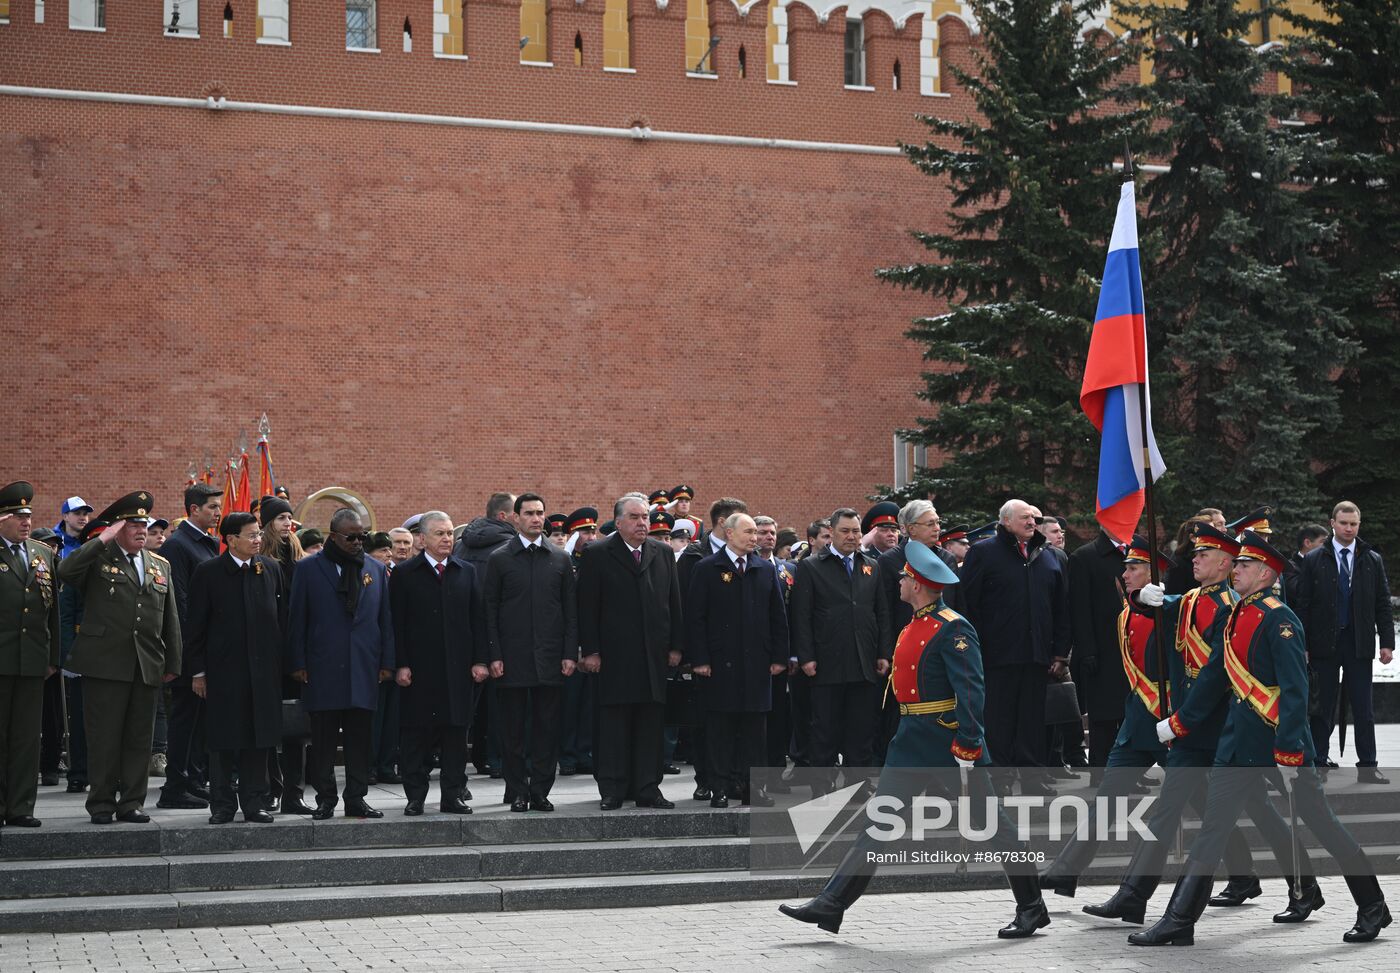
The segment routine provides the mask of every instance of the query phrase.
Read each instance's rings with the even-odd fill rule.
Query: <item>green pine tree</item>
[[[1329,290],[1360,347],[1357,358],[1340,373],[1340,414],[1338,420],[1314,433],[1314,453],[1321,463],[1320,483],[1327,504],[1346,498],[1361,506],[1366,537],[1392,554],[1400,550],[1400,520],[1390,506],[1396,481],[1400,481],[1400,416],[1395,410],[1400,362],[1400,0],[1321,0],[1322,18],[1287,15],[1302,32],[1286,48],[1284,64],[1296,92],[1285,113],[1308,121],[1301,131],[1312,137],[1300,170],[1311,185],[1304,198],[1316,220],[1337,223],[1338,231],[1319,250],[1336,272]]]
[[[1284,526],[1315,518],[1322,504],[1307,445],[1314,434],[1337,426],[1337,389],[1330,374],[1351,350],[1328,290],[1329,270],[1317,251],[1332,228],[1304,205],[1300,191],[1290,185],[1309,138],[1295,128],[1271,124],[1272,95],[1264,89],[1269,58],[1246,41],[1260,14],[1238,8],[1234,0],[1187,0],[1183,6],[1120,5],[1120,14],[1148,25],[1144,35],[1155,39],[1152,82],[1141,90],[1166,121],[1164,154],[1171,168],[1146,184],[1146,224],[1164,245],[1159,259],[1143,271],[1150,345],[1167,368],[1157,368],[1156,419],[1171,473],[1162,481],[1159,508],[1171,518],[1188,515],[1201,505],[1219,506],[1232,517],[1263,503],[1273,503]]]
[[[1121,175],[1112,168],[1128,137],[1141,140],[1147,113],[1136,105],[1113,104],[1121,73],[1137,64],[1134,49],[1101,33],[1085,42],[1082,27],[1100,6],[1097,0],[971,0],[983,39],[974,72],[951,72],[977,104],[978,119],[922,117],[932,134],[927,144],[902,147],[919,170],[950,185],[953,203],[946,232],[919,232],[914,235],[934,256],[933,262],[881,270],[880,278],[947,301],[948,312],[916,320],[907,335],[922,344],[927,369],[920,397],[935,408],[908,437],[927,446],[932,459],[902,496],[932,496],[948,524],[988,515],[1008,496],[1021,496],[1050,513],[1092,512],[1099,438],[1078,407],[1079,387]]]

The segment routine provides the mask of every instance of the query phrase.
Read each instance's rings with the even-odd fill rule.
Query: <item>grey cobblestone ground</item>
[[[1266,895],[1240,910],[1210,909],[1197,928],[1197,947],[1147,950],[1129,946],[1125,938],[1135,927],[1095,920],[1077,911],[1083,902],[1096,900],[1107,890],[1090,888],[1074,901],[1049,895],[1053,924],[1029,942],[997,941],[994,930],[1010,918],[1011,902],[1005,890],[870,896],[849,913],[840,936],[832,936],[776,914],[776,901],[736,902],[672,907],[419,916],[313,922],[266,926],[0,936],[0,972],[71,971],[194,973],[205,971],[484,970],[529,973],[640,971],[887,971],[956,970],[960,973],[1012,973],[1023,970],[1096,973],[1161,969],[1245,973],[1327,967],[1354,973],[1392,973],[1400,963],[1400,925],[1393,926],[1374,944],[1347,947],[1340,939],[1355,915],[1342,880],[1323,879],[1327,906],[1302,926],[1274,926],[1269,917],[1284,902],[1281,882],[1266,883]],[[1392,904],[1400,901],[1400,879],[1382,880]]]

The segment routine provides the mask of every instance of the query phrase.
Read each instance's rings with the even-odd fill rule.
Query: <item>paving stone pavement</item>
[[[488,970],[515,973],[609,973],[625,971],[713,971],[749,967],[769,973],[824,970],[866,973],[943,969],[969,973],[1036,971],[1107,973],[1161,969],[1265,973],[1345,964],[1346,973],[1392,973],[1400,963],[1400,925],[1392,926],[1372,945],[1344,945],[1340,938],[1355,916],[1343,881],[1329,877],[1321,882],[1328,905],[1302,926],[1275,926],[1268,917],[1284,904],[1282,883],[1266,882],[1266,894],[1242,909],[1209,909],[1198,926],[1195,948],[1142,949],[1125,943],[1135,927],[1093,919],[1079,912],[1079,905],[1107,895],[1107,889],[1089,889],[1076,900],[1047,896],[1053,923],[1030,941],[999,941],[994,931],[1012,916],[1011,898],[1005,890],[869,896],[848,914],[840,935],[833,936],[778,915],[774,900],[646,908],[416,916],[217,928],[0,936],[0,971],[65,971],[200,973],[204,971]],[[1382,879],[1389,900],[1400,904],[1400,878]],[[1153,905],[1165,905],[1165,889]]]

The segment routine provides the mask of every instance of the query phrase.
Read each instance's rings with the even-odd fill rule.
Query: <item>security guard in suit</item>
[[[913,540],[905,547],[906,562],[900,584],[900,596],[915,609],[912,621],[901,632],[894,651],[888,689],[898,703],[902,719],[890,745],[873,800],[896,795],[906,810],[914,797],[927,790],[948,790],[939,779],[930,776],[926,768],[959,767],[984,798],[992,788],[984,769],[991,763],[984,751],[982,728],[984,689],[981,654],[976,631],[968,621],[943,603],[943,588],[958,583],[958,575],[928,546]],[[865,828],[822,892],[814,899],[800,906],[780,905],[780,912],[833,933],[838,932],[845,911],[863,894],[876,869],[867,855],[876,845]],[[1051,922],[1035,879],[1034,865],[1008,861],[1004,867],[1018,906],[1013,921],[998,931],[998,938],[1027,938]],[[990,845],[999,852],[1026,853],[1026,848],[1015,840],[1015,828],[1003,812]]]
[[[66,668],[83,676],[85,720],[91,788],[86,805],[93,824],[110,824],[115,819],[130,823],[146,823],[151,819],[141,810],[147,795],[150,747],[157,697],[163,683],[180,674],[181,640],[168,560],[144,549],[146,523],[154,503],[149,491],[136,491],[113,503],[98,517],[112,524],[59,564],[59,579],[81,590],[84,615]]]
[[[1194,925],[1205,908],[1225,840],[1252,793],[1259,792],[1276,766],[1298,815],[1337,862],[1358,907],[1356,923],[1342,936],[1345,942],[1371,942],[1392,920],[1374,870],[1362,849],[1329,807],[1313,759],[1313,746],[1307,718],[1308,691],[1305,632],[1295,613],[1270,593],[1278,579],[1288,568],[1288,559],[1255,532],[1247,530],[1240,536],[1232,585],[1240,597],[1226,623],[1220,660],[1233,697],[1208,784],[1209,793],[1205,817],[1164,916],[1151,928],[1129,936],[1129,943],[1146,946],[1194,944]],[[1163,737],[1186,737],[1193,731],[1184,716],[1158,724]]]
[[[57,670],[60,645],[54,552],[48,545],[31,540],[33,486],[20,480],[0,489],[0,821],[9,826],[38,827],[42,823],[33,816],[40,765],[40,737],[45,679]]]

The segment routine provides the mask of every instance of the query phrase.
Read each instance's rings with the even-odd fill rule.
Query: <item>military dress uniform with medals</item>
[[[0,537],[0,821],[9,826],[38,826],[40,822],[33,817],[40,766],[41,726],[45,678],[59,664],[60,636],[53,550],[45,544],[28,539],[12,543]],[[0,513],[21,517],[32,514],[33,487],[22,480],[0,489]]]
[[[1238,597],[1225,581],[1193,588],[1183,595],[1166,595],[1160,610],[1165,632],[1172,633],[1172,649],[1167,654],[1173,722],[1188,714],[1196,730],[1173,743],[1161,761],[1166,771],[1147,823],[1156,840],[1139,842],[1118,892],[1105,904],[1084,906],[1086,914],[1138,923],[1144,922],[1146,905],[1160,882],[1171,839],[1188,803],[1199,813],[1204,814],[1206,771],[1213,763],[1226,712],[1219,664],[1210,665],[1219,656],[1225,624]],[[1238,905],[1260,893],[1259,881],[1252,873],[1252,854],[1237,827],[1231,831],[1225,851],[1231,882],[1215,905]],[[1252,819],[1269,842],[1283,868],[1292,872],[1292,844],[1288,825],[1262,793],[1247,806]],[[1232,537],[1202,522],[1195,525],[1192,552],[1217,548],[1234,557],[1240,549]],[[1130,598],[1135,617],[1150,617],[1151,609]]]
[[[992,764],[983,746],[984,679],[978,635],[969,621],[945,605],[940,595],[944,587],[959,582],[956,573],[928,546],[912,540],[906,547],[905,572],[921,586],[939,591],[940,599],[917,610],[896,641],[887,688],[901,715],[898,729],[890,742],[873,799],[896,796],[905,814],[918,795],[933,790],[956,804],[958,797],[942,776],[929,774],[929,768],[960,768],[966,772],[963,786],[975,802],[990,795],[993,788],[985,768]],[[799,907],[781,906],[782,913],[837,933],[843,914],[866,889],[878,866],[866,860],[877,844],[865,828],[817,898]],[[1016,920],[998,932],[999,938],[1024,938],[1050,923],[1025,844],[1016,840],[1016,827],[1002,810],[995,834],[988,843],[992,850],[1024,855],[1022,862],[1007,861],[1003,866],[1017,903]]]
[[[1224,629],[1221,659],[1232,697],[1209,780],[1206,814],[1164,916],[1150,929],[1128,937],[1134,945],[1192,945],[1195,925],[1210,895],[1212,877],[1229,833],[1254,792],[1261,792],[1274,767],[1288,768],[1291,780],[1284,782],[1299,817],[1337,862],[1359,909],[1356,924],[1342,938],[1348,942],[1371,941],[1392,921],[1374,871],[1361,847],[1336,817],[1327,802],[1317,770],[1313,766],[1313,746],[1307,716],[1308,688],[1305,633],[1294,612],[1266,588],[1242,598],[1232,609]],[[1257,533],[1244,531],[1236,561],[1259,560],[1281,575],[1288,569],[1288,560]],[[1192,733],[1188,712],[1169,724],[1179,738]]]
[[[181,668],[181,638],[168,561],[148,549],[128,556],[115,539],[107,543],[95,537],[59,563],[60,581],[80,588],[84,617],[66,667],[83,677],[84,714],[91,788],[85,805],[95,824],[111,823],[113,816],[139,824],[148,819],[141,810],[147,795],[150,749],[157,697],[166,675],[178,675]],[[98,518],[111,522],[147,519],[153,506],[150,494],[139,490],[110,505]]]

